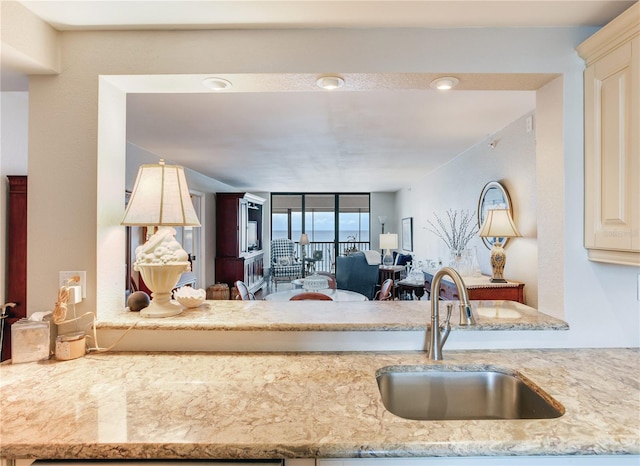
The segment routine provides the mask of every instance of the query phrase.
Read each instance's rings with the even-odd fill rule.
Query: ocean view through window
[[[298,243],[300,236],[303,232],[307,234],[311,243],[306,251],[307,256],[314,251],[322,251],[325,262],[320,270],[330,270],[335,262],[335,257],[356,250],[368,250],[370,246],[370,197],[369,193],[355,194],[323,193],[273,193],[271,203],[271,239],[288,238]]]

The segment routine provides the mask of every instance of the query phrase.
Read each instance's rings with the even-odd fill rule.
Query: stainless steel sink
[[[527,378],[512,370],[494,366],[465,365],[447,366],[390,366],[379,369],[376,376],[383,404],[388,411],[400,417],[415,420],[463,420],[486,419],[547,419],[561,417],[564,413],[564,407]]]

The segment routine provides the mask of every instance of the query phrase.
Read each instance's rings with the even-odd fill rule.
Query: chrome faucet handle
[[[447,303],[447,313],[445,321],[445,326],[449,324],[450,320],[452,315],[453,305],[452,303]]]
[[[453,308],[453,304],[447,302],[447,315],[445,320],[443,324],[440,328],[441,330],[440,349],[441,351],[443,347],[447,340],[451,330],[450,320],[451,318]]]
[[[431,284],[430,302],[431,306],[431,327],[428,335],[429,341],[428,358],[431,360],[443,360],[442,349],[448,337],[451,330],[450,320],[452,312],[452,304],[447,303],[447,318],[441,327],[439,320],[439,312],[440,284],[444,276],[448,276],[452,278],[458,291],[460,297],[461,307],[461,325],[471,325],[475,323],[469,303],[467,290],[463,280],[459,273],[455,269],[448,267],[444,267],[435,272]],[[464,322],[462,319],[464,314]]]

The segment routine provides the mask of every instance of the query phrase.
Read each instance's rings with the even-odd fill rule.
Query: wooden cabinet
[[[584,76],[585,120],[585,211],[584,242],[590,260],[628,265],[640,265],[640,4],[637,3],[581,44],[577,50],[586,63]]]
[[[231,288],[236,280],[243,280],[252,293],[261,288],[264,283],[264,255],[262,251],[258,251],[241,257],[234,258],[220,257],[216,258],[216,282],[223,283],[227,283]]]
[[[525,303],[524,292],[524,283],[511,281],[507,281],[507,283],[491,283],[489,275],[479,277],[463,277],[467,290],[469,300],[507,300]],[[447,300],[459,300],[459,295],[457,289],[453,281],[445,277],[440,284],[440,299]],[[425,288],[428,294],[431,289],[433,275],[429,273],[425,273]]]
[[[263,223],[263,205],[266,200],[248,193],[218,193],[217,197],[216,218],[216,253],[215,276],[216,282],[229,284],[230,290],[236,280],[241,280],[246,283],[252,294],[264,285],[264,261],[262,233]]]
[[[8,318],[0,321],[0,325],[4,325],[4,337],[2,343],[2,360],[11,358],[11,325],[18,320],[27,316],[27,176],[8,176],[9,187],[7,207],[7,241],[6,302],[16,303],[16,307],[8,308]]]

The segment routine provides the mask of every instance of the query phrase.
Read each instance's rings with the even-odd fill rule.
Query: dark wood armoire
[[[6,303],[16,303],[16,307],[8,308],[8,318],[3,320],[4,332],[2,351],[2,360],[10,359],[11,355],[11,325],[18,320],[27,316],[27,176],[8,176],[9,186],[7,205],[7,268],[5,297]]]
[[[217,283],[227,283],[231,289],[237,279],[245,282],[251,292],[256,292],[264,285],[264,259],[262,234],[263,222],[263,205],[265,200],[257,196],[247,193],[218,193],[216,205],[216,246],[215,279]]]

